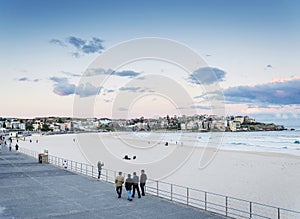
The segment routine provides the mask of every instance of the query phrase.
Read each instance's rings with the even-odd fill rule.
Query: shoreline
[[[203,146],[199,144],[195,145],[187,144],[185,141],[183,147],[196,149],[203,150],[207,148],[210,148],[214,150],[226,152],[237,152],[244,153],[255,154],[263,156],[274,156],[283,157],[281,156],[300,158],[300,153],[298,155],[288,151],[284,151],[284,148],[274,148],[269,150],[279,150],[277,151],[270,151],[256,150],[247,148],[243,149],[239,148],[240,147],[225,148],[214,146],[209,145]],[[208,132],[189,132],[191,131],[183,132],[162,132],[158,131],[152,132],[138,132],[118,131],[113,132],[90,132],[68,133],[63,133],[47,135],[43,134],[39,135],[26,136],[27,139],[31,137],[38,138],[38,137],[57,136],[66,136],[71,135],[76,137],[78,135],[90,135],[92,134],[103,135],[118,136],[118,134],[152,134],[150,133],[157,134],[166,134],[164,133],[173,134],[180,134],[178,133],[187,134],[192,134],[196,133],[211,134]],[[182,147],[181,142],[176,143],[172,142],[168,142],[168,147]],[[129,138],[126,140],[137,141],[142,141],[146,142],[150,140],[142,139],[133,139]],[[159,142],[156,144],[163,144],[163,142],[159,140],[151,140],[151,142]],[[267,132],[275,132],[273,131],[257,131],[258,133]],[[17,139],[23,141],[24,137],[17,138],[12,139]],[[225,133],[242,133],[240,132],[224,132]],[[222,132],[211,132],[213,134],[218,134]],[[241,132],[244,133],[251,133],[249,132]],[[282,132],[281,130],[277,132]]]

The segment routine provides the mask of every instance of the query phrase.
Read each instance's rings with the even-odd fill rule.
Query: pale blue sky
[[[27,117],[57,115],[62,116],[72,116],[74,94],[71,88],[76,87],[79,77],[96,57],[109,48],[123,41],[143,37],[160,37],[175,40],[186,45],[198,53],[209,65],[225,72],[219,82],[224,91],[227,102],[226,107],[228,114],[266,114],[278,119],[285,118],[298,122],[300,115],[300,28],[299,1],[235,1],[231,0],[225,1],[218,0],[206,1],[69,1],[32,1],[0,0],[0,19],[1,39],[0,44],[1,100],[1,116],[12,116]],[[67,82],[56,83],[55,78],[67,78]],[[72,92],[64,93],[68,89]],[[96,40],[101,38],[102,42]]]

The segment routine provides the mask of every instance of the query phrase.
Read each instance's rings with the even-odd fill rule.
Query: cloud
[[[19,78],[18,81],[23,81],[21,82],[26,81],[31,81],[26,77],[21,77],[23,78]]]
[[[113,75],[121,77],[127,77],[131,78],[139,76],[141,74],[138,72],[136,72],[132,70],[116,71],[114,71],[110,69],[106,70],[101,68],[96,68],[94,69],[89,69],[85,72],[85,76],[105,75]]]
[[[50,77],[50,81],[51,80],[57,83],[68,83],[68,79],[65,77]]]
[[[95,95],[99,94],[97,93],[103,88],[101,87],[96,87],[89,83],[81,84],[78,86],[77,86],[74,84],[69,83],[69,80],[65,77],[51,77],[50,80],[54,82],[54,86],[53,91],[54,93],[60,96],[66,96],[74,94],[78,95],[81,97],[87,97]]]
[[[53,92],[58,95],[61,96],[67,96],[73,94],[74,94],[74,92],[76,88],[77,87],[73,84],[69,84],[69,83],[64,84],[58,83],[59,84],[55,84],[54,87]]]
[[[61,73],[71,77],[80,77],[83,75],[74,73],[63,71],[61,71]]]
[[[108,75],[112,73],[113,71],[109,69],[107,70],[100,68],[89,68],[89,70],[88,68],[84,74],[85,76],[89,76],[104,75]]]
[[[118,90],[122,91],[137,92],[143,91],[145,90],[140,88],[142,87],[122,87]]]
[[[190,107],[193,109],[199,109],[208,110],[212,110],[212,106],[208,106],[198,105],[194,105]]]
[[[223,81],[226,74],[227,73],[222,70],[217,68],[205,67],[204,68],[200,68],[195,71],[191,74],[190,75],[188,79],[191,83],[198,84],[206,84],[206,85],[215,83],[216,82]]]
[[[66,96],[71,95],[75,93],[76,86],[74,84],[70,84],[67,78],[63,77],[51,77],[50,80],[54,82],[54,86],[53,91],[54,93],[60,96]]]
[[[149,88],[135,87],[122,87],[118,89],[120,90],[118,91],[131,92],[141,92],[139,93],[148,92],[155,92]]]
[[[27,77],[20,77],[22,78],[17,79],[17,81],[22,82],[38,82],[41,80],[39,79],[33,79],[35,80],[30,79]]]
[[[103,87],[96,87],[89,83],[84,83],[86,84],[80,84],[76,89],[76,94],[80,96],[81,97],[86,97],[93,96],[98,94],[102,88]]]
[[[76,47],[78,49],[79,49],[85,45],[86,41],[76,37],[72,36],[68,38],[67,37],[67,42],[72,45]]]
[[[58,39],[51,39],[49,42],[52,44],[58,45],[64,47],[66,47],[66,44],[62,41]]]
[[[276,82],[272,82],[260,85],[252,86],[242,86],[232,87],[225,90],[224,89],[224,93],[226,100],[232,103],[261,103],[268,104],[281,105],[300,104],[300,79],[292,79],[288,80]]]
[[[100,53],[104,50],[103,41],[102,39],[95,37],[94,37],[90,40],[86,40],[78,37],[72,36],[71,36],[63,40],[56,39],[52,39],[49,41],[52,45],[53,44],[64,47],[68,47],[70,46],[74,48],[74,46],[76,51],[74,51],[72,52],[72,56],[76,58],[79,58],[81,55],[86,54]]]
[[[71,45],[75,47],[78,51],[74,53],[73,54],[73,55],[76,54],[76,56],[81,53],[87,54],[96,53],[101,53],[104,49],[103,44],[102,46],[103,40],[100,39],[95,37],[88,41],[77,37],[71,36],[67,38],[67,42]]]
[[[116,71],[111,74],[123,77],[135,77],[141,74],[139,73],[134,71],[129,70],[118,72]]]

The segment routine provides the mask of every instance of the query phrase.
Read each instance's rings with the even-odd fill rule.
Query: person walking
[[[131,192],[133,184],[133,179],[131,178],[131,174],[128,174],[128,176],[125,182],[125,188],[127,192],[127,198],[128,196],[127,200],[132,201],[132,196]]]
[[[133,183],[133,188],[132,197],[133,199],[135,195],[135,191],[137,190],[138,196],[138,198],[141,198],[140,190],[138,185],[139,181],[139,176],[136,175],[136,172],[133,172],[133,179],[132,177]]]
[[[100,161],[99,160],[97,164],[98,170],[98,180],[100,180],[102,168],[104,165],[105,164]]]
[[[140,181],[140,186],[142,194],[142,196],[145,196],[145,187],[147,179],[147,175],[146,175],[144,170],[141,170]]]
[[[118,198],[121,198],[122,190],[122,185],[124,182],[124,177],[122,176],[122,172],[119,172],[119,175],[116,177],[115,182],[116,187],[116,191],[118,195]]]

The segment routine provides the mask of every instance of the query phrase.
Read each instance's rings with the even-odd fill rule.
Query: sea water
[[[136,139],[150,141],[159,141],[164,143],[173,144],[180,146],[184,146],[205,147],[213,145],[215,147],[222,150],[251,151],[256,152],[270,152],[290,154],[300,156],[300,130],[286,130],[284,131],[271,131],[249,132],[226,132],[220,133],[205,132],[201,133],[197,132],[161,132],[151,133],[143,132],[125,133],[121,134],[123,139]]]

